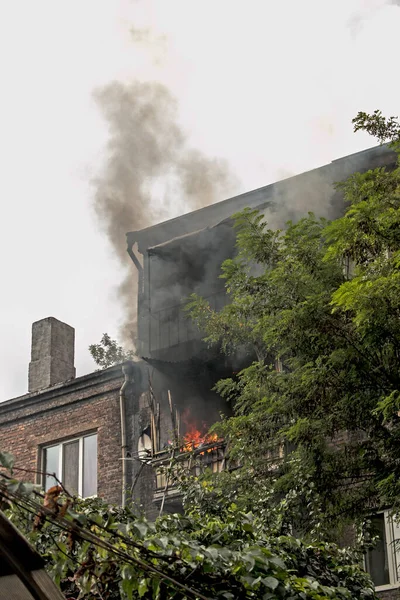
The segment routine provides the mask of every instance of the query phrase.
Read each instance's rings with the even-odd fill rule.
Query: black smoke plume
[[[237,191],[237,182],[225,161],[207,157],[199,151],[190,147],[187,136],[178,123],[177,102],[166,87],[159,83],[135,82],[128,84],[113,82],[95,91],[95,99],[108,125],[109,135],[105,161],[98,175],[93,181],[95,210],[125,273],[119,288],[119,297],[123,305],[125,315],[120,334],[125,342],[134,338],[136,329],[136,299],[137,287],[134,268],[127,254],[125,236],[126,232],[141,229],[178,214],[202,207],[228,197]]]

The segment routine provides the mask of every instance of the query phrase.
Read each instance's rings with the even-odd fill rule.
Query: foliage
[[[383,116],[381,111],[377,110],[370,114],[363,112],[359,112],[355,118],[353,119],[354,131],[364,130],[374,137],[375,137],[382,143],[389,142],[395,146],[400,138],[400,125],[396,117],[387,118]]]
[[[115,600],[177,598],[208,599],[213,598],[236,599],[252,598],[306,600],[343,599],[376,599],[369,577],[358,566],[359,556],[327,543],[307,544],[288,535],[277,537],[269,535],[261,520],[250,513],[243,513],[233,503],[222,519],[216,516],[205,519],[195,511],[186,515],[167,515],[152,523],[138,517],[128,508],[112,507],[97,499],[78,500],[69,496],[62,486],[56,486],[47,492],[42,503],[37,502],[41,495],[38,491],[13,489],[10,455],[1,454],[0,461],[3,468],[0,474],[0,498],[8,502],[7,514],[43,556],[50,574],[70,600],[86,599]]]
[[[99,344],[93,344],[89,346],[89,351],[96,364],[102,369],[107,368],[112,366],[134,358],[134,352],[125,349],[117,343],[117,341],[113,339],[106,333],[104,333]]]
[[[222,275],[230,301],[220,312],[213,311],[204,299],[192,295],[187,309],[210,343],[222,342],[223,351],[229,353],[240,347],[257,356],[257,361],[232,378],[219,382],[216,389],[234,405],[234,415],[215,429],[228,440],[230,456],[243,467],[216,481],[206,481],[221,498],[220,510],[224,509],[224,498],[237,499],[242,509],[268,512],[268,506],[286,503],[283,528],[290,524],[316,539],[335,537],[339,523],[364,517],[372,508],[392,506],[399,511],[400,443],[400,171],[398,165],[394,170],[378,169],[354,175],[341,185],[347,207],[344,217],[330,223],[311,214],[279,232],[268,229],[262,214],[248,209],[236,215],[238,256],[222,264]],[[397,149],[400,126],[393,118],[386,120],[377,112],[372,115],[361,113],[354,120],[356,129],[364,129],[384,140],[391,139]],[[209,505],[209,496],[202,500]]]

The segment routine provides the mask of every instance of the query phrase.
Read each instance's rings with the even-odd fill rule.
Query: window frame
[[[386,542],[386,549],[389,573],[389,583],[375,587],[377,592],[400,588],[400,522],[398,523],[394,520],[389,510],[375,512],[373,516],[384,515],[384,522]],[[364,557],[364,568],[368,573],[367,568],[366,557]],[[399,545],[399,550],[396,549],[396,545]]]
[[[77,491],[80,498],[84,498],[83,494],[84,482],[84,439],[89,437],[96,436],[96,447],[97,449],[98,435],[98,431],[92,431],[48,443],[47,443],[41,447],[41,462],[43,470],[41,480],[41,486],[45,491],[46,481],[46,452],[49,448],[60,447],[58,462],[58,467],[59,479],[63,484],[64,452],[64,446],[70,443],[78,441],[79,445],[78,450],[78,489]],[[98,480],[96,483],[96,493],[85,497],[86,498],[97,497]],[[96,474],[98,475],[97,453],[96,451]]]

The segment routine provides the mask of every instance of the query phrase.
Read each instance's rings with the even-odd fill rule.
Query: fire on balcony
[[[187,406],[181,413],[175,406],[170,391],[168,391],[168,406],[170,415],[171,429],[168,442],[160,448],[160,423],[163,422],[160,405],[156,400],[150,381],[150,396],[149,400],[150,426],[141,436],[139,459],[143,465],[148,465],[153,468],[155,475],[155,487],[153,500],[156,504],[160,504],[160,515],[163,511],[166,499],[178,498],[180,494],[176,484],[179,474],[183,472],[188,475],[198,476],[208,468],[213,473],[221,472],[225,467],[226,453],[226,443],[214,433],[208,433],[208,425],[204,422],[194,422],[195,417]]]
[[[198,476],[207,469],[210,469],[212,473],[219,473],[225,468],[226,456],[226,445],[224,440],[217,440],[200,443],[196,448],[192,444],[178,447],[172,446],[159,452],[152,458],[151,462],[156,474],[156,487],[154,495],[154,501],[160,504],[160,514],[162,514],[166,498],[178,497],[180,493],[176,485],[176,481],[179,476],[179,473],[182,469],[187,475]]]

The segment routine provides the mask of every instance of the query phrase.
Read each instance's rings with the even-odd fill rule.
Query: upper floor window
[[[351,258],[349,256],[345,256],[343,259],[342,263],[343,269],[343,273],[346,279],[350,279],[354,276],[355,268],[355,261]]]
[[[372,534],[377,537],[377,544],[365,554],[365,567],[377,588],[393,587],[399,585],[399,568],[400,552],[397,546],[400,540],[400,527],[392,518],[387,511],[375,515],[371,518]]]
[[[47,446],[43,450],[43,471],[46,473],[54,473],[57,477],[71,494],[78,494],[83,498],[97,494],[97,433],[71,439],[55,444]],[[56,480],[50,475],[45,475],[43,481],[45,490],[57,484]]]

